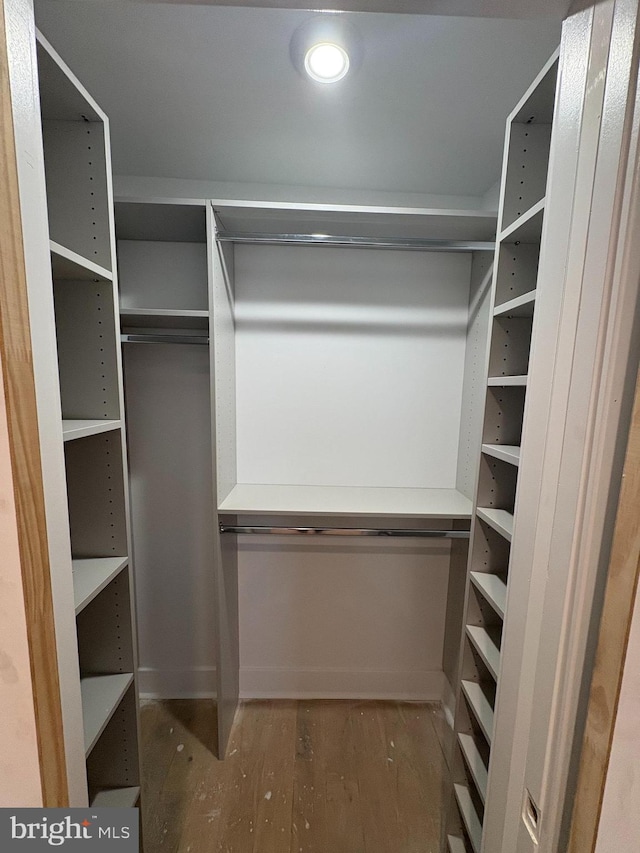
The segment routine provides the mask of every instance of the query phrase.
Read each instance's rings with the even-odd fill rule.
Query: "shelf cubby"
[[[474,853],[480,853],[482,836],[482,819],[479,813],[478,804],[472,790],[466,785],[457,782],[454,786],[455,796],[462,819],[469,838],[471,842]]]
[[[86,558],[73,560],[73,580],[75,611],[78,615],[128,564],[128,558],[124,557]]]
[[[119,673],[115,674],[89,675],[81,678],[81,688],[84,728],[85,755],[89,755],[109,723],[116,711],[125,694],[133,682],[133,673]]]
[[[495,457],[482,454],[480,464],[480,474],[478,484],[478,506],[484,508],[491,508],[505,510],[512,514],[514,509],[518,470],[516,466]]]
[[[535,294],[538,270],[540,246],[539,242],[529,243],[519,241],[500,244],[498,252],[498,258],[496,270],[496,285],[494,313],[504,305],[530,294]]]
[[[116,420],[121,417],[119,395],[117,339],[114,333],[115,327],[113,284],[108,281],[78,281],[62,279],[54,282],[54,292],[60,389],[63,419],[78,420]]]
[[[489,746],[493,736],[495,692],[495,685],[491,686],[467,679],[462,679],[462,692],[470,712],[483,734]]]
[[[502,316],[494,318],[492,331],[489,364],[489,374],[492,378],[501,377],[509,377],[526,375],[528,371],[529,357],[531,344],[532,324],[532,317],[511,317]]]
[[[477,506],[477,517],[483,521],[494,530],[500,534],[504,539],[510,542],[512,538],[514,518],[513,513],[503,509],[497,509],[490,507],[483,507]]]
[[[520,446],[521,442],[525,397],[525,388],[521,386],[494,386],[488,388],[486,398],[482,441],[487,444],[496,445]]]
[[[128,573],[121,570],[77,616],[77,628],[80,670],[82,675],[129,673],[134,670],[134,660],[133,639],[129,628],[131,620],[131,604]]]
[[[123,477],[121,431],[117,430],[71,441],[65,443],[65,455],[72,553],[74,558],[125,557],[128,551],[125,497],[125,485]]]
[[[468,770],[476,786],[476,788],[483,804],[486,799],[486,795],[488,776],[488,764],[489,752],[486,742],[476,740],[471,734],[459,733],[458,740],[463,757]]]
[[[146,331],[150,329],[161,330],[167,329],[180,330],[207,330],[209,326],[209,312],[204,310],[182,310],[150,308],[120,308],[120,323],[123,331],[142,330]]]
[[[136,805],[139,798],[140,778],[138,759],[138,733],[136,695],[133,684],[126,689],[122,698],[87,759],[87,772],[89,795],[89,802],[96,807],[100,804],[100,799],[106,805],[105,799],[114,805],[121,802],[126,798],[128,805]],[[123,679],[127,676],[115,676]]]
[[[480,572],[476,571],[470,573],[471,582],[495,611],[500,618],[504,618],[506,607],[507,585],[504,579],[500,575],[487,572]]]
[[[125,240],[118,236],[118,254],[121,310],[126,311],[133,310],[160,309],[171,312],[198,312],[197,316],[204,317],[208,307],[207,285],[208,281],[206,243],[192,242],[165,242],[158,240]]]

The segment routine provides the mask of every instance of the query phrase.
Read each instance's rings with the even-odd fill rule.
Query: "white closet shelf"
[[[502,243],[536,243],[540,242],[541,238],[543,220],[545,204],[545,198],[543,197],[501,232],[498,239]]]
[[[107,432],[121,428],[122,424],[122,420],[81,420],[65,419],[62,421],[63,431],[63,441],[68,441]]]
[[[105,117],[98,105],[66,64],[61,59],[41,33],[36,31],[37,50],[38,58],[41,114],[43,119],[74,121],[103,121]]]
[[[224,230],[236,233],[318,233],[357,237],[414,238],[477,241],[490,241],[496,238],[497,212],[480,210],[342,205],[213,200],[212,204],[218,215]]]
[[[89,754],[120,704],[126,692],[132,683],[134,678],[132,673],[88,676],[81,678],[81,689],[84,729],[85,755]]]
[[[454,489],[383,488],[237,484],[218,508],[221,513],[268,515],[349,516],[407,517],[441,519],[470,519],[472,508],[471,501],[460,492]]]
[[[91,808],[134,808],[140,797],[140,787],[126,787],[122,788],[109,789],[98,792],[91,803]]]
[[[50,247],[53,280],[62,280],[113,281],[113,274],[105,268],[52,240],[50,240]]]
[[[482,837],[482,823],[477,813],[470,793],[466,785],[458,783],[454,785],[454,790],[459,809],[468,835],[475,853],[480,853]]]
[[[449,853],[468,853],[464,842],[461,838],[452,835],[448,835],[447,840]]]
[[[461,681],[462,688],[470,707],[479,725],[489,744],[491,744],[493,732],[494,712],[480,684],[466,680]]]
[[[466,763],[477,789],[481,799],[484,805],[486,797],[488,778],[488,771],[473,736],[465,733],[459,733],[458,738],[462,753]]]
[[[485,599],[493,608],[497,613],[503,620],[506,608],[507,584],[497,575],[487,572],[477,572],[471,571],[470,576],[471,580],[474,585],[481,593]]]
[[[500,652],[498,644],[498,631],[489,627],[466,625],[466,631],[467,635],[472,645],[480,656],[493,678],[497,680],[498,676],[500,661]]]
[[[496,305],[494,309],[494,316],[532,317],[534,311],[536,296],[536,289],[514,298],[506,302]]]
[[[144,308],[120,308],[121,328],[133,328],[191,329],[208,329],[209,321],[209,312],[204,310],[159,309]]]
[[[127,565],[128,557],[108,557],[106,558],[93,558],[73,559],[72,564],[75,611],[76,615],[84,609]]]
[[[481,519],[510,542],[512,538],[514,518],[513,514],[505,510],[486,507],[477,507],[477,516]]]
[[[493,457],[511,464],[515,466],[519,466],[520,460],[520,447],[513,445],[482,444],[482,452]]]
[[[487,384],[492,387],[522,387],[527,385],[528,376],[524,375],[517,375],[513,376],[489,376]]]

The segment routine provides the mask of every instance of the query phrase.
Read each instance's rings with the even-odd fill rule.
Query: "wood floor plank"
[[[142,714],[142,737],[145,804],[144,821],[146,853],[437,853],[441,821],[442,787],[447,770],[434,725],[434,705],[344,700],[310,701],[254,701],[241,704],[225,761],[217,760],[214,749],[215,709],[202,699],[145,704]]]

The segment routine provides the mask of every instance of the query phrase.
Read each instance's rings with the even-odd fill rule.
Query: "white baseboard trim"
[[[442,704],[445,717],[449,726],[453,729],[454,725],[455,710],[456,696],[448,680],[445,675],[444,682]]]
[[[450,688],[442,670],[424,671],[325,669],[321,668],[293,669],[282,667],[247,667],[240,670],[240,699],[347,699],[446,702]],[[199,667],[177,670],[140,667],[138,674],[140,699],[216,698],[216,671],[214,667]]]
[[[138,679],[140,699],[216,698],[216,668],[203,666],[180,670],[168,669],[160,669],[149,667],[140,667],[138,671]]]
[[[275,667],[246,667],[240,671],[240,696],[244,699],[332,699],[380,699],[414,701],[442,701],[445,678],[443,671],[394,671],[331,669],[313,668],[300,670]]]

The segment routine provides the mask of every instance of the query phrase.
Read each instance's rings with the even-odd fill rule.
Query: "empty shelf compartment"
[[[471,581],[500,617],[504,618],[506,608],[507,586],[504,580],[498,575],[487,572],[478,572],[472,571],[470,574]]]
[[[81,688],[84,728],[85,755],[89,754],[93,748],[118,707],[134,678],[132,673],[119,673],[106,675],[86,676],[81,679]]]

